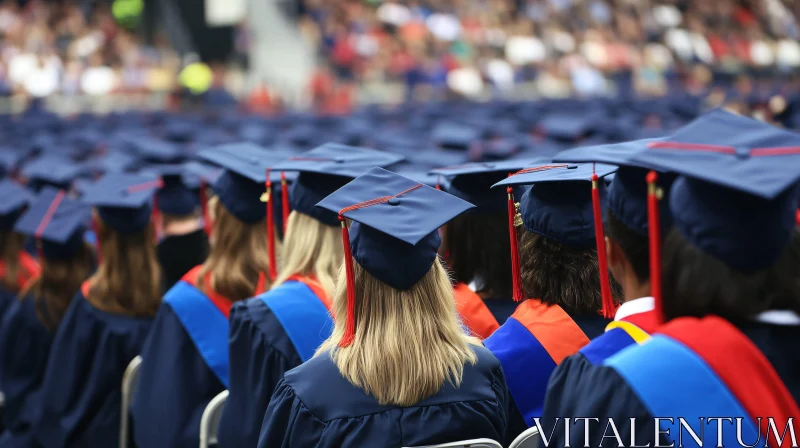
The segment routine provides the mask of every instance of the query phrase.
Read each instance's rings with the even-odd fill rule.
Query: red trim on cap
[[[714,152],[735,155],[736,151],[734,147],[723,145],[719,145],[695,143],[689,143],[665,141],[649,142],[647,146],[650,149],[671,149],[678,150]]]
[[[136,193],[142,191],[150,189],[158,189],[163,187],[163,182],[161,178],[155,180],[141,183],[129,186],[126,190],[129,193]]]
[[[514,173],[509,175],[509,177],[532,172],[537,172],[560,168],[567,168],[570,164],[558,164],[554,165],[548,165],[526,168],[518,171]]]
[[[800,147],[796,146],[792,147],[779,147],[757,148],[751,150],[750,155],[754,157],[763,156],[795,155],[800,155]]]
[[[334,161],[334,159],[328,158],[324,158],[304,157],[292,157],[287,160],[296,161],[316,161],[329,162]]]

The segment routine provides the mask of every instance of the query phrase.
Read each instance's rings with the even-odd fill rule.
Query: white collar
[[[758,314],[754,320],[764,323],[776,325],[793,326],[800,325],[800,316],[792,311],[782,310],[770,310]]]
[[[643,297],[625,302],[618,308],[614,320],[619,321],[624,319],[632,315],[652,311],[655,309],[655,301],[653,297]]]

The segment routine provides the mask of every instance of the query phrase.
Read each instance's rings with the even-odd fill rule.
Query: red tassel
[[[799,227],[800,225],[800,209],[798,209],[796,215],[796,222]]]
[[[277,271],[275,251],[274,224],[273,208],[271,198],[271,190],[270,169],[267,169],[265,182],[266,192],[264,198],[262,198],[266,204],[266,218],[269,266],[269,272],[270,280],[273,281],[277,278]]]
[[[650,171],[646,177],[648,192],[648,224],[650,268],[650,281],[651,295],[654,297],[656,318],[659,323],[664,322],[661,282],[661,244],[660,229],[659,206],[659,193],[656,182],[658,176],[655,171]]]
[[[518,237],[515,224],[516,214],[516,208],[513,195],[513,188],[507,187],[508,200],[507,204],[509,232],[511,252],[512,276],[512,297],[515,302],[520,302],[524,300],[524,296],[521,285],[521,274],[519,256]]]
[[[259,272],[255,294],[255,295],[259,295],[265,292],[266,286],[266,277],[264,273],[263,272]]]
[[[347,312],[344,335],[339,343],[339,347],[347,347],[353,343],[355,336],[355,289],[354,270],[350,245],[349,233],[345,218],[340,215],[339,218],[342,228],[342,238],[344,250],[346,276],[347,298]]]
[[[204,221],[204,230],[207,236],[210,237],[212,232],[212,228],[208,211],[207,194],[207,186],[205,180],[201,178],[200,191],[200,199],[203,219]]]
[[[602,213],[600,203],[600,195],[598,187],[598,176],[593,173],[592,180],[592,200],[595,230],[596,244],[599,266],[599,271],[602,301],[602,313],[603,317],[610,319],[614,317],[616,311],[616,307],[612,297],[608,272],[608,267],[607,256],[605,246],[605,239],[602,221]]]
[[[438,175],[436,184],[435,186],[436,190],[442,190],[441,185],[441,175]]]
[[[96,214],[93,214],[92,225],[93,230],[95,234],[97,264],[100,265],[102,261],[101,252],[101,244],[99,232],[99,219]]]
[[[289,202],[289,195],[285,172],[281,171],[281,183],[282,191],[281,189],[282,207],[283,228],[284,238],[286,233],[287,229],[290,211]]]

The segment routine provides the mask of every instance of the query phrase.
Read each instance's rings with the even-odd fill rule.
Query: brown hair
[[[800,314],[800,277],[797,272],[800,267],[800,232],[795,230],[790,242],[776,262],[771,267],[752,273],[742,273],[693,245],[674,227],[665,240],[662,258],[663,309],[666,320],[683,316],[701,317],[712,314],[734,322],[749,320],[759,313],[768,310],[790,310]]]
[[[36,305],[36,313],[39,320],[49,331],[55,332],[71,301],[83,282],[91,275],[95,262],[93,248],[87,243],[83,243],[77,253],[69,259],[51,259],[44,257],[40,260],[41,266],[40,275],[29,282],[20,294],[20,300],[32,295]]]
[[[507,216],[504,211],[484,214],[468,213],[458,216],[446,225],[442,245],[446,254],[449,254],[448,265],[456,283],[469,283],[474,280],[480,280],[481,293],[493,298],[511,298],[512,291],[511,263]]]
[[[233,301],[243,300],[255,296],[260,273],[266,275],[269,271],[269,260],[267,250],[266,223],[263,219],[253,224],[244,223],[229,212],[218,198],[214,197],[209,202],[209,208],[213,217],[211,251],[198,276],[198,289],[205,292],[204,277],[211,272],[211,288],[217,293]],[[269,289],[270,285],[268,277],[264,289]]]
[[[571,314],[589,314],[598,313],[602,308],[598,262],[596,249],[577,249],[541,235],[523,229],[520,241],[520,262],[522,286],[527,298],[537,298],[547,304],[558,305]],[[614,279],[610,278],[613,299],[619,304],[623,294],[619,285]]]
[[[12,231],[0,231],[0,250],[2,250],[2,259],[5,264],[5,274],[0,281],[3,287],[12,292],[18,292],[22,285],[19,285],[19,270],[21,269],[19,261],[19,253],[24,249],[25,236]]]
[[[91,287],[88,299],[93,306],[104,311],[138,317],[155,316],[161,302],[161,274],[156,255],[156,249],[154,241],[155,231],[152,222],[143,230],[132,234],[123,234],[106,225],[99,216],[94,215],[98,222],[98,236],[101,262],[96,273],[91,278]]]

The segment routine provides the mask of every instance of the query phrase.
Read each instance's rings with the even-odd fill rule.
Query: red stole
[[[501,326],[479,295],[473,291],[465,283],[458,283],[454,289],[454,295],[457,311],[461,317],[463,322],[469,329],[473,335],[483,339],[487,338],[496,330]]]

